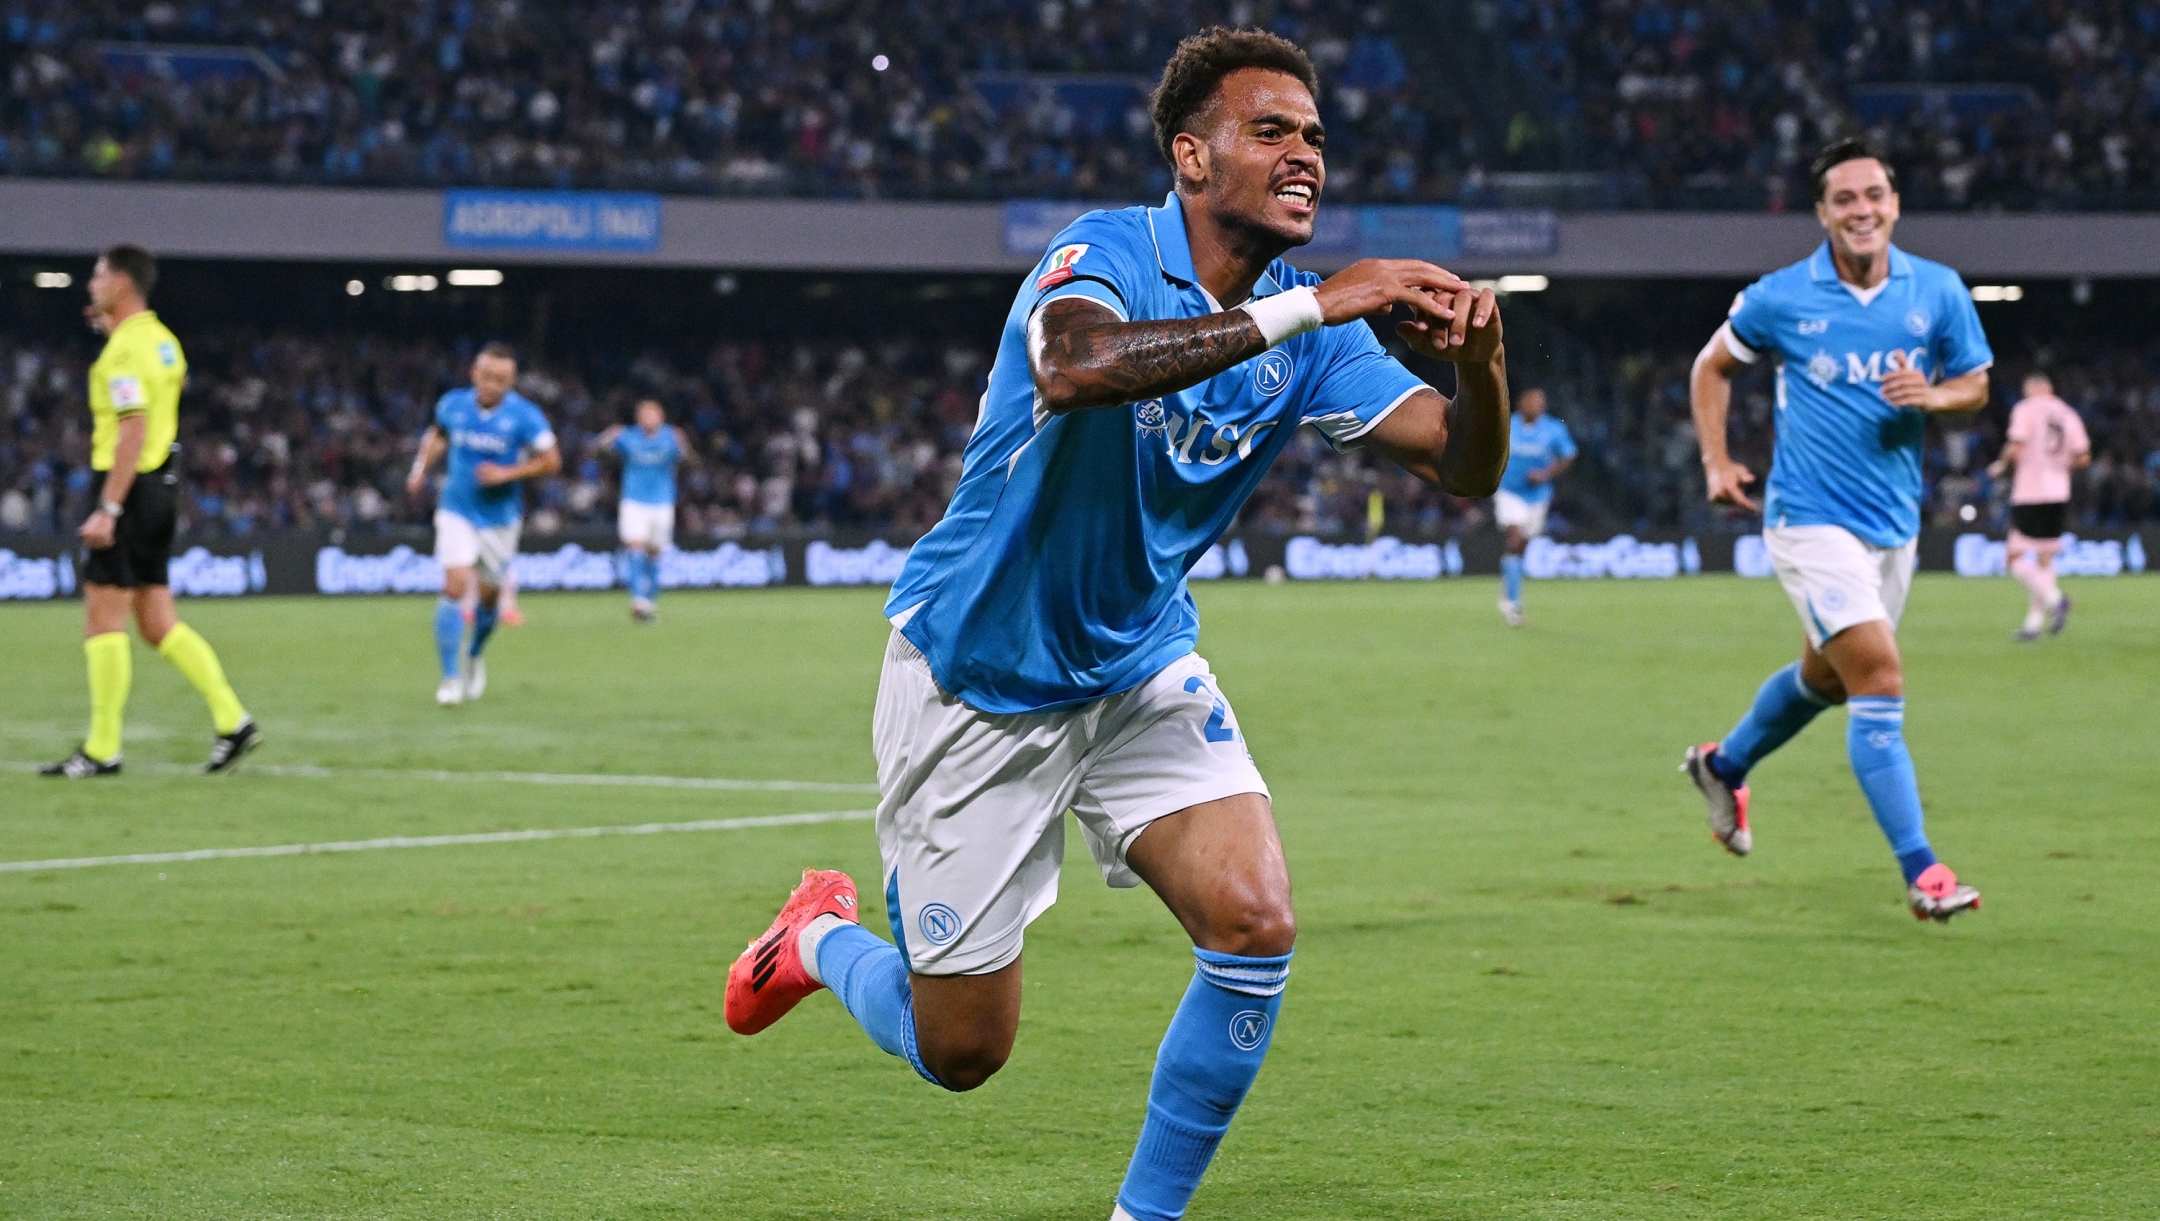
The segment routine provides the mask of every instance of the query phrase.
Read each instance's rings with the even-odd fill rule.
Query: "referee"
[[[204,770],[213,774],[231,769],[259,740],[258,731],[225,678],[216,653],[204,638],[179,620],[168,582],[169,554],[175,533],[178,480],[174,460],[179,398],[186,378],[186,361],[175,336],[146,305],[156,278],[156,260],[140,247],[120,244],[102,254],[89,281],[89,324],[109,338],[89,373],[88,398],[93,419],[92,468],[103,475],[99,504],[79,529],[84,544],[85,640],[91,707],[89,736],[69,758],[42,768],[41,775],[75,779],[120,773],[122,722],[133,671],[127,625],[131,609],[142,636],[188,678],[208,703],[218,736]]]

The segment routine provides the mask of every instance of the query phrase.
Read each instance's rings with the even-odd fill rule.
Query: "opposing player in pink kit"
[[[2072,473],[2091,462],[2089,437],[2078,413],[2054,393],[2050,378],[2037,372],[2023,380],[2023,397],[2013,408],[2006,447],[1988,472],[1998,480],[2014,465],[2011,523],[2008,539],[2010,570],[2029,590],[2028,613],[2013,639],[2022,642],[2037,641],[2043,630],[2058,635],[2066,625],[2072,602],[2058,587],[2053,563],[2065,529]]]

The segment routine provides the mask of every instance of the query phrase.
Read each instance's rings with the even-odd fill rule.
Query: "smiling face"
[[[1817,214],[1837,253],[1859,259],[1871,259],[1888,250],[1893,228],[1900,215],[1899,198],[1882,163],[1868,156],[1838,163],[1826,172],[1822,197],[1817,204]]]
[[[501,402],[514,383],[517,369],[516,362],[510,358],[489,354],[483,354],[475,359],[471,371],[472,383],[476,400],[483,409],[491,409]]]
[[[1247,68],[1226,75],[1187,133],[1180,133],[1174,146],[1180,178],[1199,186],[1204,207],[1224,229],[1264,232],[1287,246],[1304,245],[1312,239],[1317,204],[1325,178],[1322,150],[1325,136],[1312,95],[1295,76],[1267,69]]]

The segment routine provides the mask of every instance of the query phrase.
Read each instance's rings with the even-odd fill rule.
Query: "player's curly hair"
[[[1827,190],[1827,174],[1835,166],[1852,160],[1875,159],[1883,166],[1890,188],[1894,192],[1898,189],[1896,171],[1882,151],[1867,139],[1857,136],[1849,136],[1835,140],[1823,148],[1809,166],[1816,199],[1820,202]]]
[[[1186,37],[1173,53],[1151,98],[1151,110],[1159,148],[1174,165],[1172,148],[1175,137],[1208,105],[1224,76],[1243,69],[1260,68],[1295,76],[1317,100],[1319,89],[1317,74],[1308,55],[1294,43],[1267,31],[1215,26]]]

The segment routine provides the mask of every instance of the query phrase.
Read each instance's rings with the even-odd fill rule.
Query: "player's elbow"
[[[1099,395],[1090,394],[1084,384],[1084,378],[1065,368],[1046,361],[1031,361],[1030,369],[1037,400],[1052,417],[1104,404]]]

